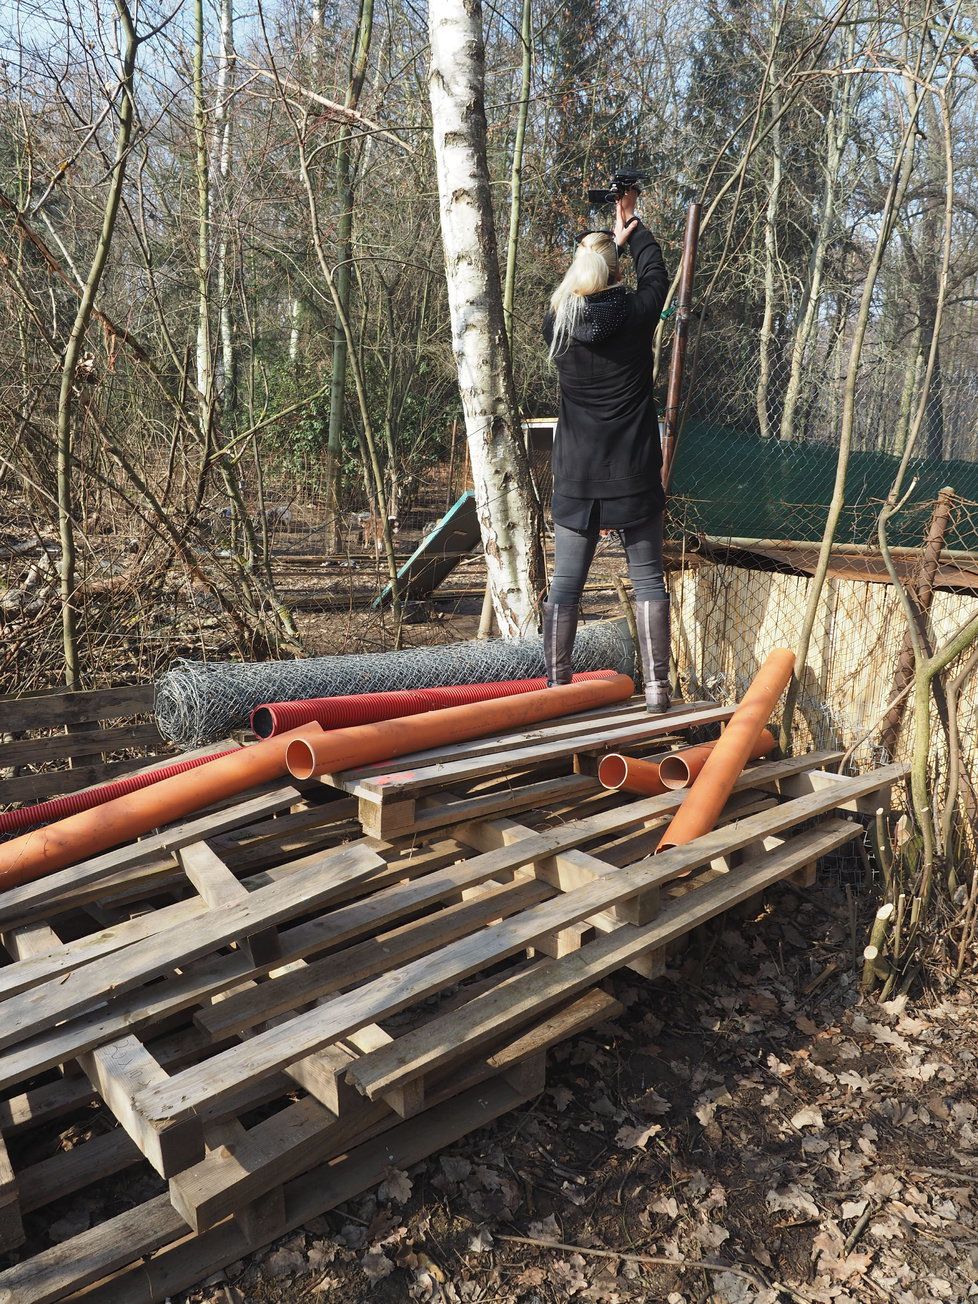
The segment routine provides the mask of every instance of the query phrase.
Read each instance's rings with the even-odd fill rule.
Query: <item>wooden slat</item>
[[[83,1071],[106,1105],[152,1167],[165,1179],[198,1161],[204,1153],[203,1127],[199,1119],[186,1119],[178,1129],[152,1129],[133,1102],[143,1088],[168,1081],[168,1074],[136,1036],[128,1035],[111,1044],[98,1047],[79,1058]]]
[[[618,724],[603,724],[588,731],[573,729],[569,732],[559,725],[543,732],[543,740],[512,751],[504,749],[497,738],[484,739],[459,758],[421,765],[414,757],[403,757],[398,769],[364,778],[342,775],[324,776],[323,781],[367,799],[388,801],[436,787],[450,785],[460,779],[500,771],[508,766],[543,762],[580,752],[621,747],[634,740],[654,738],[675,729],[725,720],[732,714],[734,707],[714,706],[685,712],[682,716],[629,716]]]
[[[142,684],[132,686],[30,697],[12,697],[0,698],[0,724],[5,732],[15,733],[32,729],[123,718],[134,715],[150,714],[153,708],[155,689],[153,684]]]
[[[189,843],[246,823],[270,812],[288,807],[301,798],[300,792],[290,785],[284,785],[237,803],[218,813],[209,812],[83,862],[30,883],[0,893],[0,924],[9,927],[45,913],[62,891],[72,892],[76,901],[79,889],[127,868],[138,866],[165,851],[173,851]]]
[[[198,898],[190,898],[106,928],[67,944],[59,944],[33,956],[0,968],[0,996],[6,998],[49,979],[68,969],[75,969],[170,927],[187,925],[206,912],[207,904]],[[13,954],[13,946],[8,944],[8,934],[4,933],[0,937],[8,951]]]
[[[313,864],[281,881],[250,894],[247,900],[232,908],[205,914],[192,929],[172,928],[127,947],[110,966],[85,966],[12,997],[2,1005],[0,1047],[8,1046],[89,1007],[109,995],[116,996],[209,953],[238,938],[335,899],[351,880],[363,879],[385,863],[364,844],[350,844],[318,855]]]
[[[646,712],[644,700],[637,698],[626,704],[619,704],[574,716],[557,718],[526,730],[444,745],[397,758],[396,769],[391,769],[391,762],[383,762],[346,771],[341,777],[346,781],[365,780],[398,772],[407,769],[428,768],[433,765],[461,760],[495,751],[516,752],[543,742],[570,738],[633,724],[649,724],[659,726],[668,721],[669,729],[658,727],[654,735],[729,718],[735,708],[711,703],[689,703],[673,707],[668,713],[652,717]]]
[[[518,978],[396,1039],[391,1045],[355,1062],[348,1071],[348,1080],[372,1099],[475,1050],[485,1043],[542,1014],[549,1006],[569,997],[622,966],[625,958],[663,947],[750,896],[796,871],[798,867],[831,851],[861,833],[860,825],[834,818],[785,841],[780,848],[751,858],[729,875],[718,877],[664,907],[653,922],[644,926],[626,925],[585,945],[578,952],[521,974]]]
[[[169,746],[154,724],[138,724],[82,733],[61,733],[37,739],[20,740],[0,745],[0,770],[10,767],[41,764],[73,757],[97,755],[132,748],[146,748],[158,750]],[[0,782],[0,800],[4,800],[5,782]],[[0,720],[2,720],[2,705],[0,705]]]
[[[144,764],[146,757],[108,763],[88,764],[70,769],[31,774],[0,780],[0,804],[22,803],[33,804],[51,797],[72,792],[125,776],[139,769]]]
[[[22,1211],[18,1183],[13,1171],[2,1134],[0,1134],[0,1253],[19,1247],[26,1239],[22,1221]]]
[[[140,1151],[120,1127],[109,1132],[94,1136],[68,1150],[64,1150],[19,1171],[18,1180],[22,1213],[28,1213],[82,1190],[91,1184],[94,1178],[102,1179],[124,1170],[142,1159]]]
[[[478,899],[466,900],[386,932],[330,956],[233,995],[214,1006],[203,1008],[194,1016],[197,1024],[216,1040],[239,1033],[262,1022],[399,965],[493,921],[507,917],[553,895],[553,889],[542,883],[524,881],[490,886]]]
[[[365,1023],[376,1021],[534,943],[537,939],[623,901],[641,891],[661,885],[715,859],[823,813],[835,803],[833,797],[814,793],[758,814],[580,888],[532,908],[515,917],[402,967],[395,975],[383,975],[346,996],[342,996],[293,1019],[172,1078],[169,1083],[147,1088],[137,1102],[151,1120],[162,1122],[185,1117],[196,1107],[233,1089],[242,1081],[262,1076],[335,1041]],[[896,765],[847,781],[850,796],[858,796],[905,775],[907,767]],[[836,796],[846,796],[840,784]]]
[[[0,1304],[51,1304],[135,1261],[136,1267],[87,1293],[86,1304],[150,1304],[185,1290],[220,1268],[261,1248],[261,1242],[248,1238],[235,1220],[228,1220],[201,1236],[185,1240],[186,1224],[164,1195],[86,1232],[0,1274]],[[399,1125],[352,1151],[339,1162],[316,1167],[286,1185],[286,1230],[293,1230],[381,1181],[391,1166],[407,1168],[525,1102],[525,1095],[502,1081],[469,1091],[443,1107]],[[142,1263],[141,1257],[180,1238],[181,1243]]]

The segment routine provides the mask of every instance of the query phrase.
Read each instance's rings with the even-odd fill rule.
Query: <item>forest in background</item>
[[[351,511],[384,521],[410,513],[448,462],[461,414],[440,234],[428,77],[428,13],[410,4],[191,4],[6,10],[0,139],[1,493],[13,545],[35,534],[43,547],[31,584],[15,576],[0,677],[15,688],[46,662],[48,680],[95,681],[99,630],[152,619],[178,583],[208,596],[236,650],[253,656],[297,649],[296,622],[277,594],[268,534],[278,511],[304,509],[316,523],[313,547],[333,551]],[[975,459],[976,34],[965,6],[716,2],[619,8],[592,0],[529,0],[485,7],[487,151],[516,401],[524,417],[553,413],[557,386],[538,333],[542,312],[579,229],[592,223],[583,193],[623,163],[650,173],[641,209],[676,269],[687,203],[703,200],[690,410],[722,427],[779,440],[941,458]],[[80,645],[64,676],[57,628],[67,610]]]

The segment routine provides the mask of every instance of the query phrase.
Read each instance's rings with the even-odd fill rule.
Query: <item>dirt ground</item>
[[[975,1086],[978,1014],[972,986],[922,997],[917,1003],[861,1003],[852,964],[851,935],[839,886],[822,886],[808,901],[789,888],[778,890],[758,919],[725,924],[703,935],[661,982],[618,976],[612,987],[627,1009],[622,1018],[555,1051],[546,1092],[528,1106],[406,1173],[392,1171],[378,1190],[322,1217],[252,1260],[236,1264],[182,1301],[243,1304],[302,1301],[552,1304],[556,1301],[771,1304],[782,1301],[961,1301],[978,1296],[978,1107]],[[522,1243],[515,1236],[578,1248],[556,1249]]]

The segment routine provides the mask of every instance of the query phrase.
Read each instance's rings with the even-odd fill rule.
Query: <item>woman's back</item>
[[[629,243],[637,269],[637,288],[634,292],[619,284],[583,298],[570,331],[558,339],[553,355],[560,381],[560,401],[554,449],[553,466],[556,492],[574,498],[604,498],[655,490],[662,469],[656,408],[652,388],[652,341],[668,288],[668,275],[659,245],[644,227],[638,226]],[[547,314],[543,331],[549,345],[554,342],[555,314]]]

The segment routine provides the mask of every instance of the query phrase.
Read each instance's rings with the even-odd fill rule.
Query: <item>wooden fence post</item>
[[[917,609],[917,621],[922,637],[926,637],[926,617],[932,603],[934,583],[955,498],[954,488],[946,487],[941,489],[935,502],[917,574],[910,586],[911,596]],[[914,679],[914,651],[909,631],[905,631],[897,662],[890,694],[891,699],[902,693]],[[884,720],[879,744],[889,757],[893,756],[897,748],[907,700],[906,695],[891,708]]]

